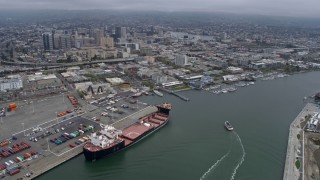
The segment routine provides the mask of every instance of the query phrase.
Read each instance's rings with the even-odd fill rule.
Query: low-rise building
[[[76,89],[80,91],[85,92],[92,95],[95,94],[102,94],[110,91],[111,89],[111,87],[109,83],[98,83],[94,84],[91,82],[85,82],[81,83],[78,83],[74,84]]]
[[[188,57],[189,56],[185,55],[178,54],[177,56],[176,54],[175,60],[175,64],[179,66],[184,66],[188,65]]]
[[[230,66],[230,68],[229,66],[226,70],[231,73],[233,74],[242,73],[243,71],[243,69],[242,68]]]
[[[0,79],[0,91],[7,91],[21,89],[23,88],[23,84],[21,78],[8,78],[4,79]]]
[[[156,63],[155,62],[155,58],[152,56],[145,56],[144,59],[146,61],[150,64]]]
[[[112,85],[118,85],[124,83],[124,80],[120,78],[114,77],[116,78],[106,78],[107,81]]]
[[[140,54],[145,56],[149,56],[153,55],[152,48],[150,47],[141,47],[140,50]]]
[[[37,89],[54,88],[59,88],[62,86],[62,82],[54,74],[44,75],[41,73],[37,73],[34,75],[30,75],[27,77],[28,85],[33,89]]]
[[[227,82],[232,82],[239,81],[240,80],[239,76],[233,75],[227,75],[223,76],[223,81],[229,83]]]
[[[251,62],[251,64],[249,64],[249,67],[253,69],[261,69],[266,67],[266,64],[261,62]]]
[[[80,70],[81,68],[78,66],[75,66],[67,68],[67,72],[76,72]]]
[[[152,75],[152,80],[157,84],[159,84],[167,82],[167,76],[160,73],[157,73]]]

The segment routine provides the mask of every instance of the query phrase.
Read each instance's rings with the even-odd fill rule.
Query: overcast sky
[[[288,16],[311,16],[320,17],[320,0],[0,0],[0,8],[46,9],[115,9],[148,10],[173,11],[195,11],[218,12],[220,11],[227,12],[257,14],[264,14]]]

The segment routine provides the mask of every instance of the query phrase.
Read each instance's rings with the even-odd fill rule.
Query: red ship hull
[[[169,114],[166,114],[171,110],[165,110],[161,111],[158,106],[158,112],[151,114],[141,118],[134,124],[129,126],[122,131],[119,142],[113,144],[107,148],[102,148],[95,146],[89,142],[84,145],[83,150],[84,155],[87,160],[92,161],[108,156],[126,148],[127,148],[143,139],[154,132],[158,130],[166,124],[169,120]]]

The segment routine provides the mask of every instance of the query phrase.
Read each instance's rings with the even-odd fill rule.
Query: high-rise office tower
[[[126,39],[127,38],[126,27],[116,27],[115,30],[115,37],[117,38],[121,38]]]
[[[127,37],[126,27],[121,27],[121,38],[126,39]]]
[[[64,34],[60,36],[60,48],[63,49],[70,49],[71,47],[71,36],[66,34]]]
[[[115,38],[120,38],[121,36],[121,27],[115,27]]]
[[[95,38],[96,44],[101,45],[102,44],[101,40],[104,36],[104,32],[102,30],[98,29],[95,31]]]
[[[48,32],[45,32],[47,33],[42,34],[43,44],[44,50],[51,51],[49,50],[53,50],[53,46],[54,48],[53,43],[54,45],[53,41],[53,37],[52,33]]]
[[[53,43],[54,49],[60,49],[60,34],[54,33],[53,36]]]

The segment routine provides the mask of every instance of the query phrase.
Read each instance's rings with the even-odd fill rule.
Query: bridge
[[[1,61],[1,64],[6,65],[18,66],[31,67],[46,67],[51,68],[66,67],[84,65],[96,64],[101,63],[112,63],[127,62],[131,62],[136,60],[133,58],[120,58],[118,59],[107,59],[103,60],[87,61],[80,62],[66,63],[42,63],[24,62],[17,62]]]

